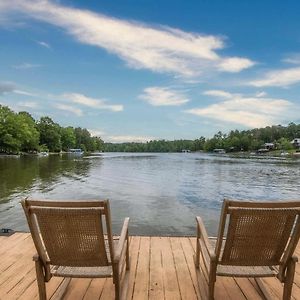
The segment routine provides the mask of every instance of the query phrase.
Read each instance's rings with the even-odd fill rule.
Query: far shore
[[[218,156],[228,156],[232,158],[243,158],[247,159],[252,158],[267,158],[265,159],[274,158],[289,159],[300,158],[300,154],[299,150],[294,149],[289,151],[281,150],[272,150],[267,152],[261,153],[257,151],[242,151],[219,153],[210,152],[201,150],[199,151],[191,151],[187,154],[197,153],[201,153],[212,154]],[[75,154],[71,152],[65,151],[59,152],[38,152],[32,153],[28,152],[12,153],[0,153],[0,157],[10,157],[31,156],[39,156],[40,154],[53,155]],[[96,155],[94,154],[100,155],[106,153],[120,153],[118,152],[84,152],[83,156],[84,155]],[[186,154],[186,152],[146,152],[149,153],[179,153]],[[121,152],[124,153],[147,153],[145,152],[134,151],[136,152]]]

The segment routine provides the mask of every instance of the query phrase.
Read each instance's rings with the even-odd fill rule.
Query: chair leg
[[[46,294],[46,288],[44,276],[43,267],[42,263],[39,258],[37,261],[35,261],[36,274],[38,287],[39,295],[39,299],[41,300],[45,300],[47,299]]]
[[[119,265],[118,263],[114,263],[113,266],[114,270],[113,271],[113,281],[115,288],[115,300],[120,300],[121,294],[120,278],[119,271]]]
[[[129,250],[129,239],[128,232],[127,230],[126,240],[127,238],[126,253],[126,270],[129,270],[130,269],[130,265]]]
[[[291,299],[292,290],[293,284],[294,279],[295,269],[297,258],[292,257],[288,263],[286,271],[286,276],[284,284],[283,295],[283,300],[287,300]]]
[[[120,288],[120,284],[119,280],[116,280],[114,284],[115,286],[115,300],[120,300],[121,292]]]
[[[214,292],[215,282],[210,282],[208,286],[208,299],[210,300],[214,300]]]

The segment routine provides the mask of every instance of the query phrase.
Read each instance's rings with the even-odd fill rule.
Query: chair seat
[[[64,277],[74,277],[84,278],[86,277],[97,278],[112,277],[113,275],[112,265],[107,266],[93,267],[84,267],[62,266],[57,266],[53,265],[50,271],[53,276]],[[105,241],[105,247],[109,264],[111,264],[111,260],[108,240],[106,238]],[[119,237],[113,237],[113,246],[115,250],[117,246],[119,241]]]
[[[278,272],[278,267],[276,266],[240,266],[224,265],[218,264],[216,274],[219,276],[225,276],[246,277],[272,277],[277,276]],[[211,244],[215,249],[216,242],[216,238],[212,237],[214,238],[208,238]],[[223,246],[220,253],[220,257],[222,257],[223,250]]]
[[[112,277],[113,273],[112,266],[94,267],[71,267],[57,266],[53,266],[50,271],[53,276],[64,277],[70,277],[83,278],[87,277],[92,278],[97,278]]]
[[[272,267],[266,266],[242,266],[220,265],[220,264],[217,266],[217,270],[216,274],[219,276],[224,276],[245,277],[272,277],[277,276],[278,272],[278,268],[271,266]]]

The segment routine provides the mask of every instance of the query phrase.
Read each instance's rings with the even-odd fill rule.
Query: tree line
[[[212,151],[215,149],[223,149],[227,152],[248,151],[254,151],[262,148],[264,143],[274,143],[278,149],[289,150],[294,146],[289,142],[296,138],[300,138],[300,124],[291,123],[287,126],[276,125],[248,130],[233,130],[226,134],[220,131],[211,138],[206,138],[202,136],[200,138],[193,140],[184,139],[171,141],[163,140],[154,140],[143,143],[104,143],[100,137],[92,137],[89,131],[85,128],[63,127],[56,123],[48,116],[41,117],[39,120],[35,120],[28,112],[21,112],[17,113],[5,106],[0,106],[0,152],[9,153],[44,151],[56,152],[67,151],[71,148],[79,148],[84,151],[127,152],[181,152],[182,150],[195,151]]]
[[[155,140],[144,143],[104,143],[104,150],[108,152],[181,152],[182,150],[197,151],[212,151],[215,149],[223,149],[227,152],[250,151],[255,151],[265,146],[264,143],[274,143],[277,149],[288,150],[293,148],[291,141],[296,138],[300,138],[300,124],[291,123],[287,126],[278,125],[270,126],[248,130],[233,130],[226,134],[220,131],[211,138],[206,138],[202,136],[200,138],[193,140],[176,140],[172,141],[160,140]]]
[[[87,129],[78,127],[74,128],[70,126],[66,127],[63,127],[56,123],[48,116],[41,117],[39,120],[35,120],[29,113],[24,111],[17,113],[6,106],[0,105],[0,152],[5,153],[33,152],[42,151],[58,152],[63,151],[67,151],[71,148],[80,148],[85,151],[98,151],[103,149],[103,142],[100,137],[92,137],[90,133]]]

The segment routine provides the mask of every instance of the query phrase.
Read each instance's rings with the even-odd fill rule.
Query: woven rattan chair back
[[[24,207],[35,245],[40,256],[44,262],[53,265],[78,267],[101,266],[106,266],[110,265],[113,259],[113,247],[111,230],[109,205],[107,201],[86,201],[83,205],[82,201],[78,206],[76,202],[44,201],[26,200],[26,207]],[[106,245],[104,235],[105,228],[108,239],[108,245]],[[105,226],[102,225],[105,221]]]
[[[299,202],[281,203],[276,204],[264,203],[242,202],[225,200],[224,202],[216,248],[216,253],[220,264],[226,265],[247,266],[268,266],[277,265],[284,266],[294,250],[298,241],[300,232],[300,222],[299,217],[300,211]],[[226,239],[223,238],[226,227]]]

